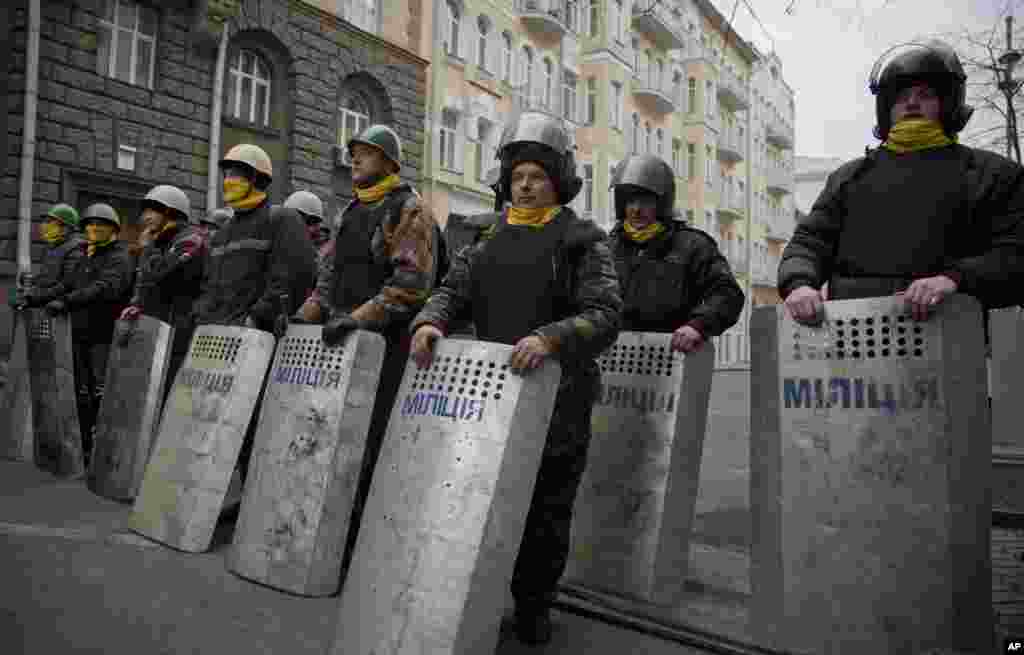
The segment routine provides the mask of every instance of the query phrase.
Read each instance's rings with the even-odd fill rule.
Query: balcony
[[[568,32],[568,4],[562,0],[515,0],[515,9],[526,29],[539,33],[554,36],[560,36]]]
[[[667,74],[663,74],[660,69],[653,67],[639,69],[634,72],[631,86],[633,95],[639,100],[648,102],[654,111],[660,114],[668,114],[675,110],[676,104],[671,82]]]
[[[782,149],[792,149],[794,144],[794,137],[793,128],[776,112],[770,112],[766,118],[766,140],[771,144]]]
[[[666,50],[674,50],[683,48],[686,42],[677,20],[668,10],[659,3],[652,3],[653,7],[649,10],[636,4],[633,5],[632,14],[632,24],[635,29],[646,34],[657,47]]]
[[[747,84],[737,76],[734,72],[727,68],[721,68],[717,88],[718,99],[722,105],[734,111],[742,111],[748,109],[750,105],[749,96],[749,89]]]
[[[780,196],[792,193],[793,185],[793,174],[791,170],[774,166],[767,168],[767,179],[766,190],[770,193],[776,196]]]
[[[734,164],[744,159],[745,144],[741,143],[739,135],[736,131],[726,130],[718,134],[717,143],[717,155],[719,161],[728,164]]]
[[[723,181],[719,187],[719,197],[717,213],[720,219],[732,221],[737,220],[742,220],[745,214],[746,200],[743,193],[736,185],[727,183]],[[731,178],[723,178],[726,180]]]

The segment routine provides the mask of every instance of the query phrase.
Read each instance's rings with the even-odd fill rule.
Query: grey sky
[[[964,28],[989,29],[998,22],[1000,43],[1004,43],[1004,28],[1000,18],[1008,6],[1013,9],[1017,20],[1024,21],[1024,0],[711,0],[728,19],[736,6],[734,23],[740,35],[766,50],[771,50],[771,43],[751,17],[747,1],[774,39],[775,48],[782,60],[784,77],[794,90],[796,105],[796,153],[800,155],[850,158],[862,153],[865,145],[877,145],[870,132],[874,124],[874,99],[867,87],[870,71],[876,59],[888,48],[919,36],[961,32]],[[792,16],[784,11],[793,2]]]

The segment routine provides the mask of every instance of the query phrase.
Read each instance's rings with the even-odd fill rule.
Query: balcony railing
[[[681,48],[685,45],[686,41],[677,19],[662,4],[656,3],[650,3],[650,8],[643,6],[649,3],[634,3],[632,10],[632,26],[639,31],[646,33],[653,43],[658,47],[665,50],[673,50]]]
[[[741,191],[739,187],[733,184],[728,184],[723,181],[719,186],[719,191],[718,214],[721,219],[736,220],[742,219],[745,214],[745,193]]]
[[[776,111],[771,111],[766,117],[766,140],[777,147],[785,149],[792,149],[794,144],[794,132],[792,126]]]
[[[655,111],[662,114],[668,114],[676,109],[676,100],[669,74],[655,67],[645,67],[634,72],[632,82],[632,92],[638,99],[643,98],[650,101]]]
[[[527,29],[536,31],[541,33],[560,36],[568,30],[568,14],[569,8],[568,3],[563,0],[515,0],[515,9],[517,14],[522,20]]]
[[[735,163],[741,161],[744,157],[745,147],[736,131],[726,130],[718,134],[717,143],[717,149],[718,159],[725,163]]]
[[[727,68],[723,67],[720,71],[717,90],[719,99],[723,105],[735,111],[742,111],[750,107],[749,94],[749,89],[746,83],[737,76],[734,72]]]
[[[769,166],[766,171],[766,175],[767,181],[766,186],[766,190],[773,195],[779,196],[792,193],[793,185],[793,172],[785,168],[774,166]]]

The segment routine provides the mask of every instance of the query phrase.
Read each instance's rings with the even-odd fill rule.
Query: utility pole
[[[1004,94],[1006,101],[1006,157],[1011,158],[1016,154],[1016,159],[1019,164],[1021,159],[1017,134],[1016,118],[1013,106],[1013,98],[1018,86],[1012,76],[1014,68],[1022,56],[1020,52],[1014,50],[1012,46],[1012,32],[1013,18],[1012,14],[1006,17],[1006,50],[998,59],[1003,68],[997,68],[997,78],[1002,72],[1002,79],[998,79],[998,87]]]

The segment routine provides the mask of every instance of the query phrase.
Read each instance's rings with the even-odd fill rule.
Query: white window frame
[[[477,117],[477,140],[475,145],[476,153],[476,164],[477,168],[476,177],[477,181],[484,182],[487,172],[494,166],[489,164],[493,162],[496,150],[495,144],[495,124],[489,119],[485,117]]]
[[[646,122],[644,128],[644,154],[652,154],[652,145],[653,143],[652,128],[649,122]]]
[[[676,177],[681,178],[685,176],[682,173],[682,163],[683,159],[682,152],[682,142],[677,139],[672,139],[672,167]]]
[[[706,185],[710,188],[713,184],[713,173],[712,169],[713,165],[713,155],[711,145],[705,145],[705,177]]]
[[[451,0],[446,0],[445,5],[446,9],[445,18],[445,36],[443,45],[445,52],[448,56],[459,57],[460,43],[460,33],[461,13],[459,7]]]
[[[567,70],[563,69],[562,74],[562,114],[564,118],[573,122],[578,122],[580,113],[577,101],[579,92],[578,77],[573,73]]]
[[[524,44],[521,49],[520,76],[519,84],[525,97],[528,99],[533,95],[533,51],[528,45]]]
[[[554,66],[550,58],[544,56],[542,63],[541,76],[542,74],[540,100],[543,107],[548,110],[552,110],[552,96],[554,77]]]
[[[514,44],[512,36],[508,31],[503,31],[501,36],[502,42],[502,79],[507,83],[511,83],[514,64]]]
[[[342,163],[346,165],[351,165],[351,158],[347,146],[349,140],[371,124],[371,118],[369,114],[365,114],[348,107],[339,107],[339,119],[338,142],[342,150]],[[353,133],[349,134],[347,125],[349,116],[355,121],[355,127]]]
[[[621,44],[623,43],[624,14],[625,14],[623,0],[611,0],[610,6],[612,34],[614,40]]]
[[[658,127],[655,131],[655,153],[659,158],[664,159],[664,132],[663,128]]]
[[[621,131],[622,129],[622,111],[623,95],[622,84],[615,80],[610,80],[610,87],[611,94],[610,103],[610,123],[612,127]]]
[[[439,128],[439,164],[441,169],[451,172],[457,172],[457,158],[459,123],[461,119],[459,112],[453,109],[447,108],[443,108],[441,114]],[[445,120],[446,116],[455,116],[455,123],[454,127],[447,126]]]
[[[273,80],[269,76],[271,72],[269,63],[257,50],[238,49],[236,56],[232,61],[229,71],[233,86],[234,97],[229,99],[229,115],[235,119],[261,126],[269,126],[272,84]],[[251,91],[249,101],[250,106],[243,115],[241,106],[242,94],[242,84],[247,79],[251,85]],[[257,89],[265,95],[263,115],[258,122],[255,116],[256,110]],[[253,72],[249,72],[242,69],[246,53],[253,58]],[[255,72],[257,63],[269,73],[267,78],[259,77]]]
[[[592,76],[587,78],[586,84],[587,88],[587,101],[585,123],[592,126],[596,121],[598,106],[598,91],[597,78]]]
[[[489,63],[487,55],[488,42],[489,24],[485,15],[481,14],[477,19],[477,30],[476,65],[481,70],[489,72]]]
[[[615,211],[614,190],[611,185],[611,182],[614,177],[614,171],[619,162],[615,161],[609,161],[609,179],[607,200],[608,204],[607,219],[607,225],[611,225],[615,223],[616,219]]]
[[[98,21],[100,30],[106,32],[108,40],[105,54],[101,45],[97,58],[98,73],[109,78],[152,89],[154,85],[156,50],[156,34],[147,34],[141,31],[141,10],[147,10],[153,13],[154,22],[158,27],[160,18],[159,13],[152,7],[128,0],[106,0],[105,5],[113,17],[113,21],[102,18]],[[122,32],[131,35],[131,53],[129,63],[129,80],[117,77],[117,69],[119,36]],[[148,43],[150,50],[149,65],[145,84],[137,80],[139,42]],[[134,26],[130,29],[118,25],[121,6],[134,6]]]

